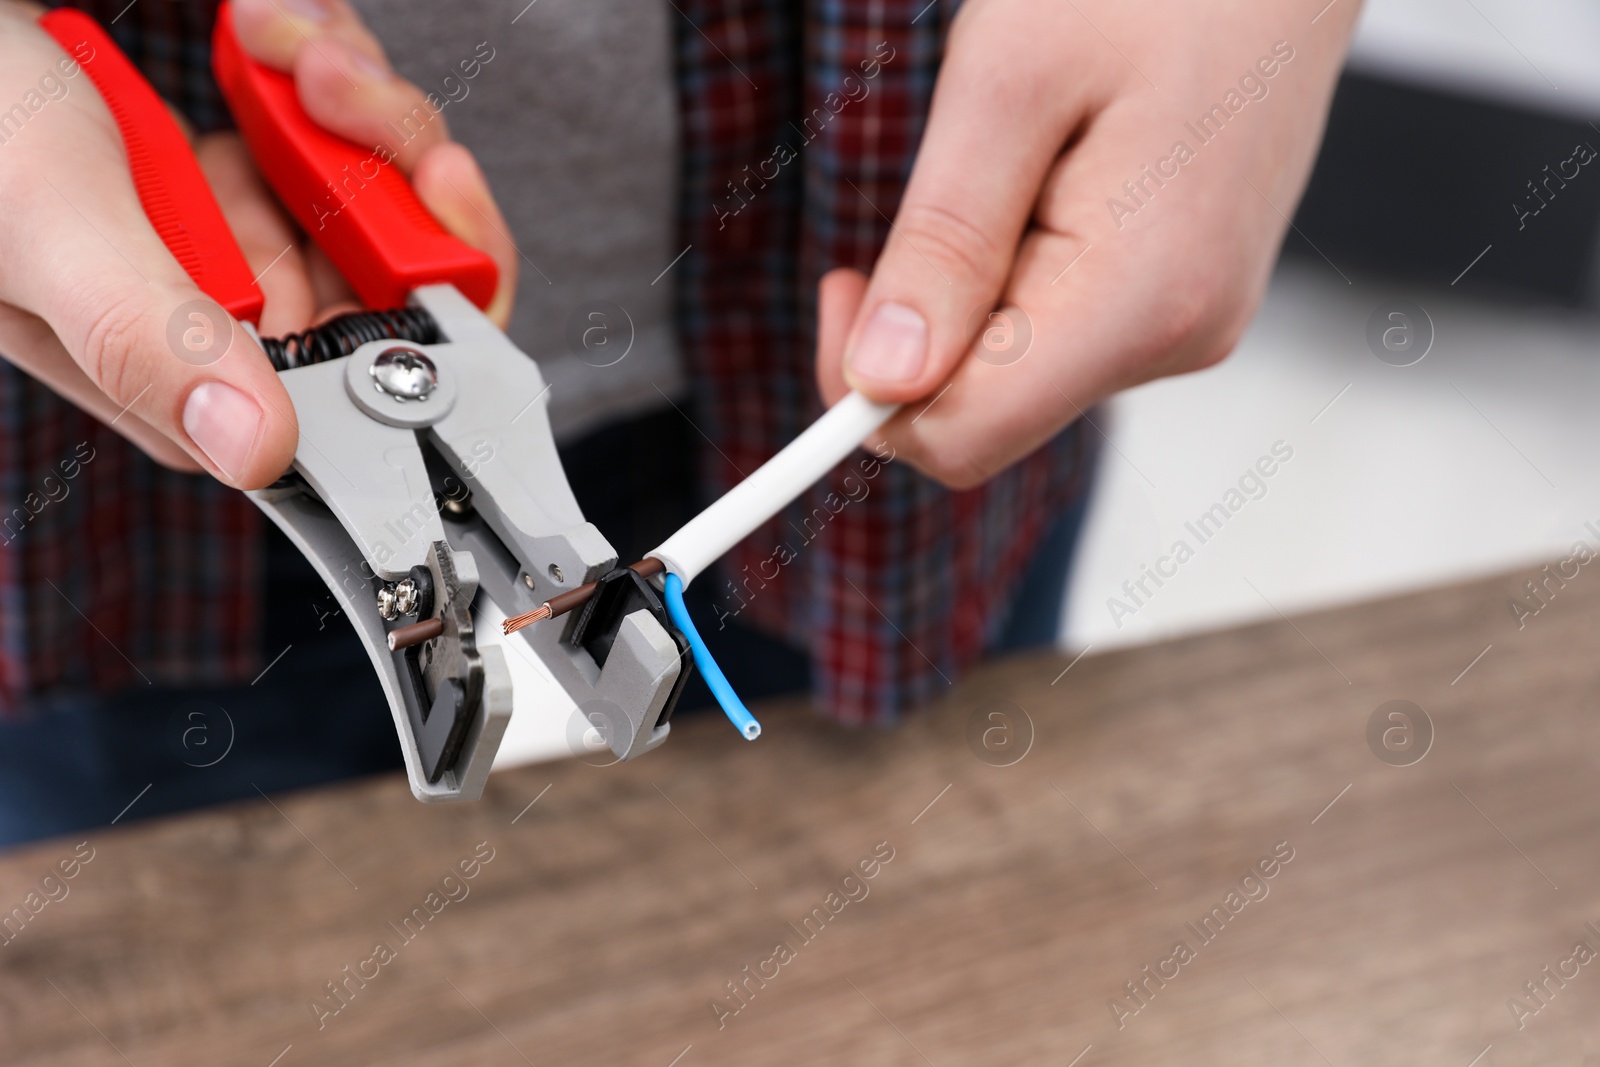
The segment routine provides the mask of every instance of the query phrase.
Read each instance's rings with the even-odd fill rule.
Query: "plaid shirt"
[[[912,0],[678,0],[676,50],[682,136],[681,227],[691,251],[675,269],[681,345],[693,383],[697,425],[707,439],[699,463],[707,499],[724,492],[802,430],[821,410],[813,366],[815,287],[820,274],[839,265],[869,270],[881,249],[911,169],[954,5]],[[1,529],[0,696],[9,707],[27,690],[53,686],[246,681],[260,668],[261,519],[246,498],[208,479],[164,471],[103,426],[8,365],[0,366],[0,501],[22,501],[22,532]],[[1080,422],[981,488],[953,493],[901,464],[858,453],[787,511],[732,551],[717,576],[726,610],[812,651],[817,703],[842,722],[884,722],[937,694],[992,641],[1040,536],[1085,487],[1094,452]],[[226,124],[225,111],[208,72],[212,0],[135,4],[111,27],[119,43],[158,89],[204,130]],[[126,0],[79,5],[109,24]],[[90,452],[68,481],[61,464]]]

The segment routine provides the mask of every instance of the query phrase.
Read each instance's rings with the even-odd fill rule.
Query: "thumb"
[[[33,180],[14,190],[14,208],[0,224],[0,245],[17,253],[0,273],[0,299],[41,317],[89,379],[120,413],[131,413],[182,448],[221,480],[243,489],[269,485],[290,465],[299,436],[292,404],[265,355],[240,325],[194,285],[149,223],[138,200],[109,115],[103,125],[62,121],[30,148],[27,164]]]
[[[847,344],[844,373],[849,384],[879,402],[906,402],[929,394],[953,372],[1005,288],[1020,237],[1047,171],[1065,138],[1067,115],[1062,107],[1028,99],[1029,87],[1003,70],[1009,49],[980,18],[959,23],[938,81],[925,134],[910,179]],[[871,185],[858,191],[870,201]]]
[[[91,380],[120,411],[130,411],[181,447],[219,479],[241,489],[262,488],[277,479],[292,462],[299,434],[291,401],[260,347],[236,320],[192,284],[162,247],[140,260],[144,277],[106,260],[86,261],[61,272],[31,304]],[[165,257],[177,273],[155,267]],[[137,254],[139,242],[127,241],[130,257]],[[109,236],[116,231],[110,224],[102,226]]]

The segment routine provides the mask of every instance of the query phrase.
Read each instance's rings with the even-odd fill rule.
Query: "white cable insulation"
[[[853,390],[771,459],[678,530],[647,556],[657,558],[686,586],[709,565],[815,483],[895,413],[900,405],[875,402]]]

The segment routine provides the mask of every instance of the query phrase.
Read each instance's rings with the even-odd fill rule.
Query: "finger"
[[[850,388],[843,373],[844,351],[850,327],[855,319],[868,285],[867,276],[851,268],[837,268],[823,275],[818,286],[817,367],[819,389],[826,405],[831,406],[846,394]]]
[[[275,337],[306,328],[316,308],[297,232],[261,179],[240,137],[224,132],[200,138],[195,147],[197,157],[232,232],[266,300],[258,327],[262,336]]]
[[[1030,58],[1053,65],[1060,60],[1017,55],[1042,46],[1016,39],[1010,5],[1003,3],[977,7],[953,30],[951,48],[938,79],[926,132],[890,236],[877,263],[847,349],[845,375],[850,384],[876,400],[904,402],[926,395],[946,379],[966,350],[979,322],[1001,293],[1040,184],[1084,108],[1087,90],[1064,94],[1048,79],[1020,77]],[[1040,31],[1036,39],[1046,42],[1056,35]],[[1047,12],[1043,19],[1065,18],[1060,12]]]
[[[372,58],[382,60],[382,48],[353,9],[339,0],[233,0],[234,29],[241,45],[247,53],[266,65],[284,72],[291,71],[299,51],[325,35],[337,37],[363,51]]]
[[[393,165],[412,179],[421,200],[449,232],[492,256],[499,268],[499,284],[487,311],[492,320],[503,326],[508,322],[514,298],[518,253],[478,166],[467,151],[451,147],[440,101],[393,73],[379,44],[343,0],[302,0],[302,7],[280,8],[281,0],[237,0],[235,23],[245,49],[268,64],[294,73],[301,105],[319,125],[352,141],[381,150],[380,162]]]
[[[189,282],[152,267],[162,249],[127,240],[124,254],[146,265],[145,277],[121,270],[109,261],[85,258],[81,267],[61,270],[46,292],[35,291],[28,306],[44,319],[91,380],[120,408],[129,408],[189,452],[219,479],[240,488],[260,488],[277,479],[293,459],[298,433],[293,407],[268,360],[239,324]]]
[[[1271,228],[1282,223],[1270,209],[1238,196],[1221,196],[1208,181],[1174,182],[1162,190],[1160,205],[1120,231],[1108,220],[1102,190],[1116,187],[1118,176],[1139,171],[1139,147],[1148,142],[1152,123],[1161,129],[1164,116],[1122,115],[1105,118],[1063,159],[1046,183],[1037,226],[1022,241],[999,313],[1025,344],[996,352],[976,339],[937,400],[900,414],[883,431],[903,457],[919,469],[956,489],[978,484],[1034,450],[1108,394],[1169,373],[1203,367],[1225,356],[1247,321],[1253,294],[1263,286],[1270,257],[1252,263],[1244,249],[1269,244]],[[1232,156],[1219,155],[1212,160],[1219,171],[1236,166]],[[1243,188],[1241,176],[1228,172],[1226,180]]]
[[[200,472],[203,468],[180,447],[137,415],[117,407],[72,358],[46,323],[38,317],[5,305],[0,305],[0,352],[27,354],[18,362],[24,371],[57,394],[111,427],[157,462],[168,468],[188,473]]]
[[[312,245],[306,250],[305,257],[314,298],[313,305],[316,309],[315,322],[319,324],[336,315],[348,310],[363,310],[362,305],[348,282],[319,246]]]
[[[365,310],[362,305],[353,301],[347,301],[330,304],[319,311],[312,325],[318,326],[346,314]]]
[[[243,48],[261,62],[294,75],[301,104],[318,125],[365,146],[386,145],[403,173],[409,174],[422,152],[449,137],[439,108],[431,106],[422,90],[394,74],[380,45],[350,6],[336,0],[236,0],[233,22]]]
[[[1046,295],[1038,291],[1049,284],[1048,274],[1040,281],[1034,276],[1070,260],[1084,242],[1053,233],[1033,232],[1020,245],[1016,279],[999,305],[995,327],[1026,335],[1026,350],[994,353],[976,339],[934,399],[909,405],[881,431],[903,460],[953,489],[977,486],[1038,447],[1120,383],[1112,383],[1130,339],[1130,320],[1136,329],[1143,315],[1129,293],[1146,294],[1144,278],[1130,277],[1120,289],[1111,280],[1123,275],[1112,254],[1101,258],[1099,248],[1072,270],[1075,283],[1070,290]]]
[[[503,329],[510,319],[518,273],[519,254],[485,178],[470,151],[458,144],[447,143],[434,146],[420,158],[413,176],[414,187],[422,202],[447,230],[468,244],[488,254],[498,268],[498,282],[495,294],[485,311],[489,318]]]
[[[44,319],[82,369],[119,410],[127,408],[168,437],[219,478],[244,489],[269,485],[290,464],[298,435],[292,406],[269,362],[237,323],[201,294],[163,244],[142,212],[112,120],[98,97],[82,91],[62,101],[62,111],[34,137],[11,144],[0,166],[0,182],[8,187],[8,210],[0,215],[0,247],[28,250],[28,255],[0,257],[0,299]]]
[[[299,52],[293,69],[300,102],[312,119],[330,131],[362,145],[381,146],[403,174],[410,175],[423,152],[450,139],[441,107],[415,86],[395,75],[385,62],[340,39],[325,36]]]

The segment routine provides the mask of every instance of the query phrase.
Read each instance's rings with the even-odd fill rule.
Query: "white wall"
[[[1569,311],[1498,306],[1461,299],[1454,291],[1401,291],[1389,284],[1345,282],[1323,264],[1295,262],[1280,266],[1263,308],[1234,355],[1212,370],[1142,386],[1113,400],[1107,429],[1116,448],[1107,450],[1067,603],[1064,644],[1101,649],[1317,607],[1383,595],[1549,559],[1581,537],[1600,549],[1600,537],[1583,531],[1583,522],[1600,514],[1600,319]],[[1437,333],[1422,362],[1402,369],[1379,361],[1368,348],[1364,329],[1374,308],[1391,297],[1410,297],[1427,309]],[[1215,502],[1279,439],[1295,451],[1268,481],[1265,497],[1247,502],[1204,546],[1182,526]],[[1118,626],[1107,603],[1126,579],[1136,579],[1182,536],[1197,553],[1159,590],[1147,578],[1145,603]]]
[[[1444,89],[1514,102],[1587,120],[1600,116],[1600,4],[1585,0],[1368,0],[1357,28],[1350,61],[1351,69],[1381,74]]]

